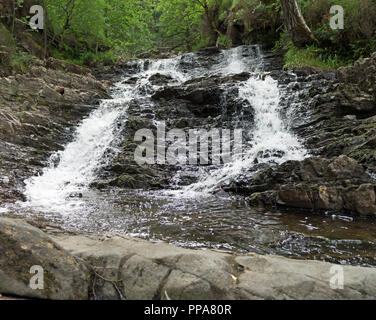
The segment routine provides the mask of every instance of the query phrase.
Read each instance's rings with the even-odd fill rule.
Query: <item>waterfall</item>
[[[188,76],[178,71],[179,65],[179,58],[161,60],[147,61],[137,61],[137,67],[140,71],[137,75],[137,81],[136,85],[123,84],[123,82],[116,83],[113,92],[113,99],[102,101],[98,109],[93,112],[88,118],[84,119],[76,131],[74,140],[66,146],[65,150],[54,153],[49,160],[49,164],[43,171],[41,175],[33,177],[25,181],[25,194],[28,200],[24,205],[46,212],[68,212],[85,205],[84,200],[80,200],[83,194],[94,180],[101,169],[111,163],[120,150],[118,146],[121,141],[121,133],[124,122],[127,117],[127,111],[129,104],[133,99],[145,96],[149,98],[153,90],[148,90],[151,85],[148,78],[157,73],[170,76],[178,83],[186,81]]]
[[[127,103],[131,100],[132,96],[130,87],[117,84],[114,93],[114,99],[102,101],[98,109],[93,112],[88,118],[83,120],[81,124],[76,131],[74,141],[68,144],[64,150],[54,153],[49,160],[49,164],[43,171],[41,175],[29,179],[25,181],[26,186],[25,194],[29,202],[25,204],[43,211],[50,211],[69,210],[67,203],[67,198],[77,198],[77,200],[70,203],[73,209],[84,203],[78,199],[82,196],[81,195],[95,178],[98,171],[106,165],[110,163],[118,151],[114,142],[119,139],[121,128],[119,124],[120,118],[127,111]]]
[[[85,205],[82,195],[89,187],[103,167],[110,164],[118,153],[123,123],[127,116],[128,105],[133,100],[152,105],[151,95],[161,87],[152,84],[150,77],[159,74],[171,77],[171,84],[178,85],[193,78],[215,75],[220,76],[249,72],[254,72],[249,80],[238,83],[239,98],[249,102],[249,107],[254,109],[255,123],[248,136],[253,137],[251,141],[247,141],[243,156],[229,164],[202,174],[200,181],[179,191],[189,196],[197,192],[203,194],[214,191],[225,182],[236,177],[256,163],[281,163],[288,160],[302,160],[307,153],[299,141],[287,128],[280,116],[280,92],[277,81],[268,76],[258,77],[264,66],[260,46],[242,46],[237,48],[222,51],[220,61],[209,68],[202,67],[197,56],[193,53],[169,59],[157,60],[140,60],[135,62],[138,72],[132,76],[137,82],[129,85],[126,81],[118,82],[113,90],[113,99],[102,101],[99,107],[77,128],[74,140],[63,151],[52,154],[49,165],[40,175],[26,180],[25,194],[28,200],[26,205],[41,211],[65,212]]]
[[[248,136],[252,136],[252,141],[246,141],[245,148],[243,156],[220,168],[203,175],[198,182],[186,187],[177,193],[190,197],[195,196],[201,196],[216,191],[224,184],[236,178],[251,168],[257,163],[273,163],[280,164],[289,160],[303,160],[307,155],[307,151],[298,139],[289,129],[281,118],[279,108],[281,107],[280,98],[281,93],[277,81],[268,76],[259,76],[263,69],[263,55],[259,46],[242,46],[224,52],[224,58],[225,66],[222,65],[222,74],[235,74],[252,70],[255,74],[249,80],[244,82],[239,85],[239,98],[249,102],[249,106],[253,108],[255,113],[254,126],[248,134]],[[251,57],[243,58],[243,52],[250,49],[253,51]]]
[[[162,60],[152,59],[130,61],[121,71],[123,75],[111,90],[112,99],[102,101],[77,127],[71,141],[62,150],[52,154],[47,166],[39,175],[26,180],[24,193],[28,202],[11,203],[0,209],[0,215],[24,215],[35,221],[46,221],[65,230],[82,231],[101,235],[110,232],[197,249],[229,250],[243,254],[250,252],[285,256],[290,258],[323,260],[336,263],[375,266],[374,251],[376,224],[368,219],[358,219],[340,215],[319,215],[290,210],[288,214],[272,209],[256,210],[247,198],[227,193],[223,189],[247,193],[247,186],[255,185],[253,179],[260,170],[279,170],[275,166],[289,160],[303,160],[309,155],[302,142],[293,132],[292,127],[299,127],[307,108],[300,104],[306,89],[317,80],[301,79],[296,75],[279,70],[279,60],[263,53],[260,46],[243,46],[226,50],[210,49]],[[154,133],[154,156],[170,159],[183,159],[180,164],[164,163],[139,168],[134,161],[134,151],[142,142],[133,139],[140,128]],[[181,146],[170,134],[177,128],[183,138]],[[0,178],[0,183],[7,185],[12,181],[7,177]],[[376,172],[368,171],[369,176],[376,182]],[[175,141],[177,146],[175,154],[169,149]],[[223,162],[218,161],[220,157],[215,152],[221,153]],[[155,146],[158,141],[163,141],[163,145]],[[204,135],[198,138],[195,132]],[[197,160],[187,165],[192,158]],[[104,188],[90,188],[96,185]]]
[[[199,195],[214,191],[225,182],[235,178],[251,167],[256,163],[276,163],[280,164],[289,160],[302,160],[307,156],[307,152],[295,135],[290,132],[281,119],[279,111],[280,101],[280,93],[277,81],[273,80],[269,75],[263,79],[252,77],[247,81],[241,84],[239,90],[239,96],[248,101],[255,111],[255,127],[252,133],[253,138],[249,146],[244,151],[244,156],[225,166],[210,173],[202,178],[199,182],[184,188],[183,193],[192,196],[195,192],[199,192]]]

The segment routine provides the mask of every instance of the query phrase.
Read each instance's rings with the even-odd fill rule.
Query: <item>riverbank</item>
[[[303,261],[288,259],[276,256],[261,256],[256,254],[242,255],[234,255],[230,252],[202,251],[184,249],[163,243],[151,243],[117,234],[98,235],[79,233],[67,234],[63,231],[44,227],[44,231],[30,225],[23,220],[0,218],[0,247],[3,254],[0,260],[0,293],[22,297],[42,299],[63,299],[84,300],[88,299],[113,300],[121,299],[140,300],[184,300],[265,299],[269,300],[310,299],[376,299],[376,269],[344,266],[344,289],[331,289],[332,271],[339,267],[332,264],[315,261]],[[29,268],[34,265],[40,265],[44,271],[44,290],[32,290],[29,286],[31,276]]]

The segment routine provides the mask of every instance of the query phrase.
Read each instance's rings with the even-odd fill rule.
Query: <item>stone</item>
[[[159,74],[155,74],[150,77],[149,80],[153,85],[159,85],[157,86],[165,85],[170,81],[174,79],[172,77],[167,75],[163,75],[158,73]]]
[[[55,87],[55,89],[54,90],[58,93],[62,95],[64,95],[65,91],[65,88],[63,87]]]
[[[161,285],[170,274],[171,270],[165,265],[156,263],[139,255],[134,255],[125,262],[121,269],[121,279],[123,283],[125,296],[131,300],[152,300],[161,296]]]
[[[125,297],[131,299],[153,299],[158,300],[179,299],[184,300],[263,299],[325,299],[373,299],[376,295],[376,269],[359,267],[343,266],[345,278],[345,285],[344,290],[331,289],[330,282],[333,276],[331,269],[339,266],[328,263],[316,261],[296,260],[275,256],[264,256],[256,254],[240,255],[234,255],[229,252],[217,252],[209,250],[195,250],[179,248],[165,243],[152,243],[115,234],[108,234],[103,237],[99,236],[80,234],[82,235],[58,235],[54,237],[55,241],[73,254],[79,256],[93,265],[103,265],[103,261],[113,261],[112,266],[119,265],[118,280],[122,283]]]
[[[124,299],[145,300],[232,300],[236,299],[253,300],[317,299],[321,300],[342,299],[376,299],[376,268],[341,266],[318,261],[296,260],[275,256],[266,256],[255,254],[235,255],[230,252],[218,252],[210,250],[199,250],[185,249],[164,243],[153,243],[117,234],[106,234],[102,236],[82,233],[78,234],[55,233],[48,235],[20,220],[0,218],[0,246],[5,255],[0,256],[0,295],[13,295],[23,298],[116,300]],[[30,273],[21,271],[24,266],[41,262],[47,272],[45,279],[48,290],[38,292],[27,288]],[[331,287],[332,273],[333,268],[343,270],[345,282],[343,290],[337,290]]]
[[[292,260],[276,256],[260,256],[252,253],[252,255],[235,258],[236,263],[243,267],[244,271],[239,277],[239,291],[245,296],[255,299],[302,300],[309,300],[313,299],[326,300],[340,300],[350,296],[354,299],[373,299],[375,288],[374,284],[376,279],[374,275],[367,274],[363,268],[352,269],[352,267],[339,267],[343,269],[345,282],[343,290],[339,290],[331,289],[331,284],[333,265],[324,262],[312,261]],[[360,286],[359,279],[363,279],[364,283]]]
[[[312,196],[310,190],[307,190],[304,185],[284,185],[279,188],[278,193],[278,198],[276,202],[277,204],[289,207],[295,208],[312,209],[313,207]]]
[[[316,210],[345,211],[357,215],[376,215],[375,207],[376,203],[374,185],[371,178],[357,161],[346,156],[342,155],[333,159],[317,158],[308,158],[302,161],[289,161],[281,165],[262,170],[253,176],[251,180],[238,181],[227,186],[225,190],[238,192],[238,185],[244,194],[248,194],[248,202],[257,207],[263,206],[268,207],[280,206],[284,207]]]
[[[8,176],[10,182],[6,185],[0,183],[0,202],[13,202],[17,200],[24,200],[21,190],[25,179],[33,175],[44,166],[51,153],[63,149],[65,144],[71,140],[74,127],[93,110],[95,99],[104,99],[109,98],[106,87],[102,82],[98,81],[90,74],[82,70],[76,74],[44,67],[44,63],[37,61],[31,68],[29,73],[6,77],[0,77],[0,155],[1,161],[0,176]],[[73,66],[67,69],[72,71]]]
[[[372,184],[362,184],[355,190],[349,192],[344,195],[344,198],[346,202],[346,206],[348,210],[352,210],[356,212],[361,215],[376,215],[376,185]]]
[[[88,299],[88,279],[89,273],[84,263],[74,257],[65,250],[40,230],[20,220],[0,218],[0,292],[5,294],[31,298],[62,300],[79,300]],[[33,290],[30,286],[30,281],[33,275],[29,269],[34,266],[39,266],[43,267],[44,283],[42,290]]]

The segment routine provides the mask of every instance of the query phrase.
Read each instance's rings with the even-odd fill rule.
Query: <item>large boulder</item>
[[[136,300],[178,300],[273,299],[281,300],[288,299],[376,299],[376,269],[359,267],[342,266],[316,261],[294,260],[276,256],[262,256],[257,254],[235,255],[231,252],[185,249],[164,243],[153,243],[116,234],[97,235],[89,234],[69,234],[49,228],[50,236],[20,220],[0,218],[0,225],[0,294],[31,298],[53,299]],[[44,290],[32,290],[29,286],[31,275],[29,271],[34,264],[44,267]],[[335,272],[343,272],[343,288],[332,287],[340,284],[335,281]]]
[[[376,92],[375,90],[376,78],[376,51],[371,57],[363,59],[358,60],[353,66],[339,68],[337,72],[337,76],[340,81],[346,83],[351,83],[361,85],[362,89],[366,92],[374,96]]]
[[[309,158],[302,161],[289,161],[281,165],[267,168],[256,173],[250,179],[234,182],[224,188],[225,190],[248,195],[250,203],[257,206],[283,206],[281,207],[321,210],[343,211],[359,215],[376,215],[376,186],[364,168],[357,161],[343,155],[334,159],[316,158]]]
[[[316,261],[293,260],[277,256],[262,256],[257,254],[235,255],[230,252],[217,252],[209,250],[193,250],[180,248],[164,243],[152,243],[115,234],[108,234],[104,236],[86,235],[58,235],[53,238],[71,253],[84,259],[96,270],[92,280],[94,281],[92,298],[101,299],[115,299],[194,300],[253,299],[257,300],[316,299],[374,299],[376,295],[375,283],[376,279],[376,269],[359,267],[342,266]],[[344,276],[344,289],[336,289],[332,285],[335,270],[342,269]]]
[[[376,114],[376,51],[371,57],[358,60],[354,65],[349,67],[339,68],[337,72],[337,76],[340,81],[344,83],[345,93],[347,92],[347,99],[348,99],[356,112]]]
[[[55,242],[40,230],[20,220],[0,218],[0,293],[11,295],[33,298],[63,300],[80,300],[88,298],[88,281],[89,273],[84,263],[74,257]],[[39,289],[33,290],[30,285],[30,281],[33,276],[30,271],[33,266],[39,266],[43,268],[43,276],[44,280],[43,289]]]

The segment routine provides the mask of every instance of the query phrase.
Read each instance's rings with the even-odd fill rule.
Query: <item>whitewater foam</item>
[[[136,61],[138,70],[136,85],[130,85],[119,83],[115,85],[113,92],[114,99],[102,101],[98,109],[85,119],[77,129],[74,141],[68,144],[64,151],[58,152],[51,157],[49,166],[43,170],[42,174],[25,181],[26,185],[25,194],[28,200],[25,205],[42,211],[67,212],[85,205],[85,201],[81,197],[95,179],[102,168],[111,163],[119,151],[118,146],[121,140],[122,127],[118,123],[126,120],[128,105],[134,99],[150,99],[151,94],[159,87],[150,83],[150,77],[158,73],[164,75],[170,76],[176,84],[180,84],[194,77],[209,75],[224,75],[241,73],[245,71],[258,72],[262,71],[262,53],[258,46],[243,47],[222,51],[222,61],[208,70],[201,68],[199,62],[196,70],[181,70],[181,57],[159,60]],[[193,196],[197,193],[202,194],[210,193],[216,190],[227,181],[236,177],[253,166],[255,162],[262,163],[281,163],[288,160],[301,160],[308,154],[300,142],[289,130],[280,116],[280,92],[277,81],[268,76],[258,77],[254,74],[248,81],[238,83],[239,98],[249,102],[249,107],[254,109],[254,126],[249,134],[252,138],[244,152],[242,157],[222,167],[203,174],[199,182],[183,188],[180,193]],[[195,60],[195,54],[185,55],[185,60]],[[252,51],[246,54],[245,50]]]
[[[239,86],[239,96],[248,101],[250,105],[255,111],[255,127],[252,134],[253,138],[250,147],[244,151],[244,155],[239,159],[216,170],[203,177],[199,182],[184,188],[183,193],[191,196],[197,192],[203,194],[215,191],[223,184],[235,178],[253,166],[257,163],[273,163],[280,164],[289,160],[303,160],[307,155],[307,151],[294,134],[292,134],[281,119],[279,110],[280,104],[280,92],[278,86],[278,82],[267,75],[264,79],[252,77],[247,81]]]

